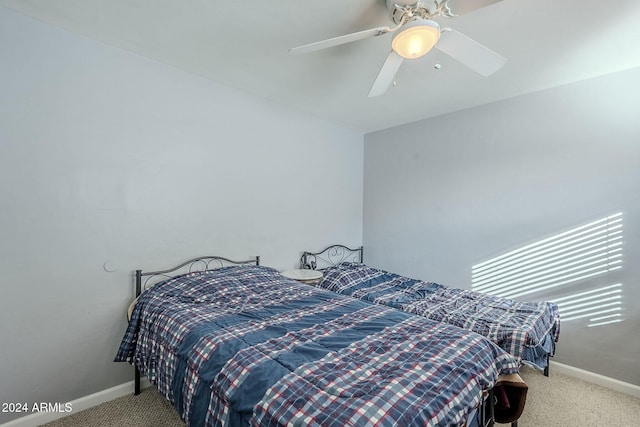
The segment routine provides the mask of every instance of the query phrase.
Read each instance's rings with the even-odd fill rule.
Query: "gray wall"
[[[624,256],[622,269],[572,285],[574,290],[598,284],[623,283],[625,321],[613,325],[589,328],[581,321],[563,322],[556,361],[635,384],[640,385],[640,262],[640,161],[640,68],[626,71],[366,135],[365,144],[364,242],[366,263],[410,276],[463,288],[470,288],[471,265],[616,212],[624,212]],[[548,300],[566,294],[566,287],[560,287],[542,296]]]
[[[363,135],[359,132],[301,115],[178,70],[28,19],[0,7],[0,244],[0,402],[65,402],[132,380],[132,367],[111,362],[125,329],[125,311],[133,296],[132,271],[137,268],[160,269],[199,255],[216,254],[238,259],[261,254],[263,264],[283,269],[295,267],[302,249],[322,247],[329,241],[345,241],[357,246],[362,240],[362,181]],[[102,267],[109,260],[118,270],[109,274]],[[16,416],[1,413],[0,424]]]

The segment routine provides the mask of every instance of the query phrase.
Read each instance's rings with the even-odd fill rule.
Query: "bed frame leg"
[[[485,410],[483,412],[482,426],[486,427],[494,427],[495,419],[494,406],[496,402],[494,396],[494,392],[493,388],[488,390],[487,403],[485,406]]]
[[[134,395],[139,395],[140,393],[140,372],[138,368],[136,367],[135,368],[134,390]]]
[[[544,376],[549,377],[549,371],[550,359],[550,355],[548,352],[546,356],[546,362],[547,360],[546,366],[544,370]]]

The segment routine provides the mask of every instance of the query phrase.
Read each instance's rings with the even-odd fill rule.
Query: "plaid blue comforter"
[[[518,364],[512,357],[481,336],[447,324],[435,322],[387,307],[368,303],[286,279],[273,269],[260,266],[236,266],[213,271],[186,274],[155,285],[140,296],[115,360],[133,362],[173,404],[188,425],[263,426],[388,426],[463,425],[468,414],[481,403],[483,391],[493,387],[499,374],[517,373]]]
[[[448,323],[483,335],[512,355],[519,361],[530,362],[538,366],[546,362],[546,358],[539,358],[540,351],[550,351],[540,349],[543,345],[549,347],[558,340],[560,319],[557,305],[546,302],[522,302],[466,290],[447,287],[439,284],[412,279],[357,263],[345,262],[323,270],[323,278],[317,286],[342,294],[420,315],[429,319]]]

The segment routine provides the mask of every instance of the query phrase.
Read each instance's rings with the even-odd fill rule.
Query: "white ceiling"
[[[436,50],[417,60],[405,61],[396,77],[397,84],[381,97],[368,98],[367,94],[390,49],[390,34],[303,55],[288,55],[288,48],[379,26],[392,26],[383,0],[13,0],[0,0],[0,4],[43,21],[163,62],[221,83],[323,118],[370,132],[603,74],[640,66],[640,0],[506,0],[453,19],[437,18],[442,25],[452,27],[508,58],[506,65],[492,76],[482,77]]]

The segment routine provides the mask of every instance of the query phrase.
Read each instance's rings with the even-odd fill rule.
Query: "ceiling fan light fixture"
[[[438,41],[440,36],[440,28],[437,22],[427,19],[416,19],[406,24],[397,30],[393,37],[392,44],[392,49],[402,57],[406,59],[413,59],[421,57],[430,51]]]

